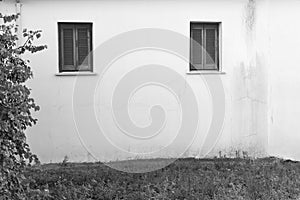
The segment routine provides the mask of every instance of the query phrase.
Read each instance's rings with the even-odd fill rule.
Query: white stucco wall
[[[299,12],[300,2],[295,0],[285,2],[276,0],[270,3],[270,34],[269,39],[270,43],[269,47],[270,63],[271,72],[270,77],[270,122],[269,149],[270,154],[300,160],[300,152],[299,148],[300,140],[299,128],[300,110],[300,97],[298,92],[300,85],[299,65],[300,59],[299,55],[300,49],[300,38],[296,36],[300,34],[300,24],[296,21],[299,17]]]
[[[77,134],[73,118],[72,106],[73,88],[76,77],[72,76],[54,76],[58,71],[58,37],[57,22],[93,22],[93,44],[94,48],[113,36],[124,32],[142,28],[158,28],[171,30],[189,37],[189,27],[190,21],[209,21],[222,23],[221,43],[222,47],[222,70],[226,73],[219,75],[200,75],[204,76],[220,76],[224,85],[226,113],[222,133],[214,149],[210,152],[209,156],[218,155],[219,151],[228,156],[234,156],[237,150],[246,151],[249,155],[256,156],[273,155],[300,159],[300,155],[297,147],[300,137],[297,133],[298,124],[297,120],[299,112],[297,88],[298,79],[297,70],[297,51],[300,41],[296,36],[300,28],[292,21],[297,19],[297,9],[300,5],[298,1],[292,0],[288,3],[280,0],[273,1],[217,0],[156,1],[136,0],[116,1],[73,1],[27,0],[22,2],[21,27],[31,29],[42,29],[43,33],[39,43],[48,45],[48,49],[33,56],[29,56],[34,72],[34,78],[30,83],[33,95],[41,107],[41,111],[35,114],[39,120],[38,124],[28,131],[28,140],[32,149],[40,158],[42,162],[60,162],[66,154],[72,161],[93,161],[86,149],[93,148],[93,153],[97,154],[97,143],[99,152],[105,149],[105,159],[127,159],[126,155],[118,154],[109,148],[105,148],[105,144],[92,133],[95,128],[94,120],[91,119],[91,129],[79,134],[91,143],[84,147]],[[209,127],[213,111],[211,103],[211,97],[199,75],[186,75],[188,65],[175,57],[165,53],[149,51],[142,53],[137,53],[120,60],[114,64],[112,71],[116,80],[133,66],[152,62],[153,58],[158,63],[171,66],[190,83],[197,97],[199,105],[201,126],[197,138],[185,156],[194,156],[198,155],[204,140],[206,131]],[[180,113],[175,99],[166,90],[153,86],[137,93],[133,100],[137,102],[147,101],[148,105],[156,104],[158,99],[168,108],[172,108],[174,112],[169,114],[168,122],[165,132],[166,136],[151,142],[143,149],[151,149],[168,142],[178,127],[178,117]],[[146,125],[151,122],[145,110],[139,110],[138,104],[133,103],[129,111],[133,120],[140,125]],[[14,12],[14,5],[12,1],[4,0],[0,5],[4,12]],[[122,138],[122,144],[125,149],[132,149],[139,148],[137,144]],[[76,78],[92,83],[99,79],[99,73],[95,76],[82,76]],[[83,110],[93,106],[92,100],[79,108]],[[101,57],[97,55],[94,59],[95,66],[100,63]],[[113,84],[115,80],[107,80],[107,84]],[[108,89],[102,94],[110,94]],[[115,129],[112,122],[111,129]]]

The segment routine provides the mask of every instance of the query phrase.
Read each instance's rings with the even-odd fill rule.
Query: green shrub
[[[25,193],[27,189],[22,172],[25,166],[34,162],[38,162],[36,155],[32,154],[28,145],[26,142],[25,130],[37,122],[37,119],[33,118],[31,114],[31,110],[38,111],[40,107],[36,105],[34,100],[30,95],[30,90],[25,84],[28,79],[32,78],[32,73],[28,60],[24,60],[21,56],[26,52],[34,53],[42,50],[46,48],[46,46],[34,46],[33,41],[41,36],[41,31],[31,31],[23,30],[23,35],[25,38],[25,43],[19,46],[17,44],[18,38],[16,33],[18,28],[15,23],[19,15],[2,15],[0,12],[0,19],[2,23],[0,21],[0,146],[1,150],[0,151],[0,189],[1,199],[24,199]]]

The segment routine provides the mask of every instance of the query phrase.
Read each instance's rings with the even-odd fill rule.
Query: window
[[[210,23],[190,22],[190,35],[191,39],[190,50],[190,71],[211,70],[219,70],[219,23]]]
[[[86,71],[92,71],[92,56],[90,53],[92,49],[92,23],[58,23],[59,37],[59,72]]]

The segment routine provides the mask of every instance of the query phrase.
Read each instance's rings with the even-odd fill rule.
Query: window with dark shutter
[[[190,55],[190,71],[205,70],[219,70],[219,23],[207,23],[191,22],[190,27],[191,40]]]
[[[92,23],[58,23],[59,35],[59,72],[80,71],[92,71],[92,54],[90,53],[92,50]]]

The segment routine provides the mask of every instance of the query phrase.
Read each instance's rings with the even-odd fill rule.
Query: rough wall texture
[[[79,1],[70,2],[65,0],[55,2],[48,0],[43,1],[25,0],[22,6],[22,26],[31,29],[43,29],[43,36],[40,42],[49,46],[48,50],[35,57],[31,58],[35,74],[35,78],[32,82],[33,93],[42,109],[37,115],[40,122],[27,133],[32,148],[39,156],[43,162],[59,162],[66,154],[72,161],[92,161],[92,154],[88,151],[89,145],[83,146],[77,133],[73,118],[72,101],[74,77],[55,76],[58,70],[58,51],[57,22],[93,22],[93,38],[95,47],[113,36],[130,30],[153,27],[171,30],[189,37],[189,21],[204,21],[221,22],[221,36],[222,68],[225,74],[211,76],[220,76],[223,82],[226,98],[226,114],[222,133],[215,147],[208,156],[236,156],[242,152],[246,155],[255,156],[275,155],[300,159],[300,155],[297,152],[299,137],[296,133],[290,133],[290,126],[296,131],[299,125],[296,119],[299,114],[297,101],[299,97],[294,92],[299,84],[298,69],[294,61],[279,49],[299,49],[299,39],[288,37],[288,33],[293,32],[300,33],[300,28],[286,22],[299,17],[295,9],[300,7],[298,1],[291,1],[293,9],[287,6],[280,12],[280,6],[285,5],[284,1],[275,0],[273,4],[266,0],[259,1],[253,0],[236,0],[196,1],[192,0],[171,2],[167,0],[151,2],[147,1],[90,1],[83,3]],[[201,112],[203,131],[209,126],[212,114],[211,106],[209,102],[210,97],[201,81],[196,80],[198,76],[192,75],[187,75],[183,69],[180,74],[191,82],[198,96]],[[196,156],[201,147],[203,138],[199,137],[184,156]],[[7,0],[0,3],[0,11],[9,13],[15,12],[15,4]],[[113,159],[128,159],[122,155],[107,149],[106,154]],[[149,116],[132,117],[145,124]],[[99,76],[83,77],[87,82],[99,78]],[[124,142],[131,150],[137,148],[134,144]],[[293,51],[292,56],[297,62],[299,57]],[[286,31],[280,28],[283,23],[287,23]],[[85,103],[80,109],[84,109],[92,105]],[[92,136],[87,129],[83,136]],[[95,62],[96,66],[100,58],[96,57]],[[280,19],[279,15],[285,15],[284,19]],[[285,147],[281,144],[281,140],[285,141]],[[142,148],[148,149],[155,148],[151,146]],[[174,60],[168,57],[167,62]],[[278,19],[270,21],[270,17]],[[139,60],[143,60],[143,56],[139,56]],[[163,98],[160,94],[156,99]],[[116,70],[117,74],[123,70]],[[103,145],[100,140],[98,146]]]

